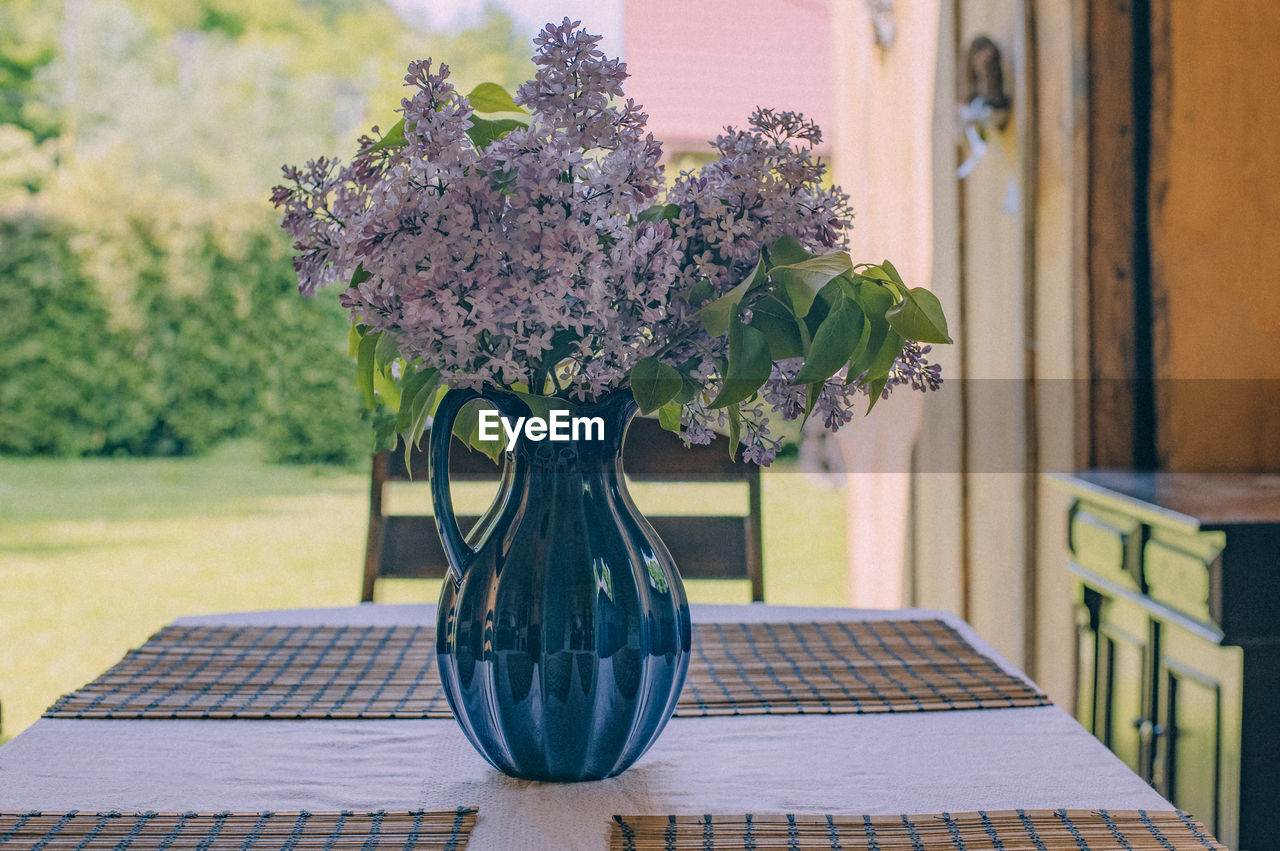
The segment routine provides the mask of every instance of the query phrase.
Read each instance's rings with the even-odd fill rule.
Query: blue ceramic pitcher
[[[690,616],[683,585],[669,552],[632,502],[623,476],[622,451],[626,431],[638,408],[627,389],[573,412],[575,417],[602,419],[604,429],[583,429],[576,440],[533,440],[525,432],[506,450],[498,492],[492,506],[465,536],[452,511],[447,468],[451,434],[457,414],[470,401],[482,398],[512,422],[531,413],[517,395],[486,388],[484,392],[454,389],[441,400],[431,431],[429,456],[434,515],[451,568],[440,597],[437,631],[438,666],[452,711],[473,745],[495,768],[518,778],[546,781],[577,781],[607,778],[628,768],[653,744],[673,712],[685,678],[691,642]]]

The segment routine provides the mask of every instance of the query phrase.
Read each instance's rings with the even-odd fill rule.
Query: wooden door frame
[[[1066,499],[1040,481],[1040,471],[1102,466],[1133,467],[1153,455],[1149,322],[1136,334],[1139,319],[1150,312],[1149,269],[1144,265],[1146,184],[1144,152],[1149,124],[1149,0],[1017,0],[1021,20],[1021,60],[1028,75],[1014,93],[1015,124],[1025,156],[1020,171],[1023,239],[1029,249],[1021,260],[1023,302],[1025,397],[1019,401],[1026,419],[1025,496],[1015,510],[1027,533],[1017,555],[1023,566],[1013,615],[1022,619],[1019,637],[1007,633],[1004,649],[1064,703],[1071,702],[1069,646],[1073,631],[1065,569]],[[973,603],[982,592],[983,565],[971,555],[977,522],[970,504],[979,482],[965,452],[976,424],[968,422],[965,400],[972,368],[961,344],[947,367],[960,381],[925,421],[916,453],[916,470],[959,474],[920,479],[913,492],[907,603],[955,610],[983,632],[982,614]],[[963,333],[969,324],[965,306],[982,281],[965,281],[965,244],[971,234],[961,212],[972,203],[964,181],[957,181],[954,118],[962,46],[961,0],[945,0],[941,13],[935,103],[934,285]]]
[[[1152,57],[1150,0],[1085,0],[1086,36],[1087,185],[1083,194],[1087,220],[1086,277],[1077,363],[1081,380],[1077,384],[1077,467],[1153,469],[1156,465],[1151,267],[1148,204],[1150,172]]]

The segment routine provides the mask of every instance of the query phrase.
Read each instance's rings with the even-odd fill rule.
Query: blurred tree
[[[395,122],[404,69],[409,60],[430,55],[448,60],[464,90],[488,78],[511,87],[529,75],[528,50],[508,15],[490,6],[474,28],[452,35],[419,33],[407,28],[389,7],[379,2],[308,2],[304,0],[194,0],[160,3],[143,0],[76,0],[74,19],[68,17],[66,39],[75,43],[74,56],[61,55],[54,64],[75,98],[63,105],[75,130],[77,158],[95,161],[117,151],[129,178],[154,181],[166,191],[198,197],[262,196],[278,176],[280,165],[321,154],[343,156],[353,151],[356,137],[375,122],[386,127]]]
[[[44,0],[5,0],[0,6],[0,125],[11,125],[27,132],[37,144],[60,133],[60,120],[54,107],[48,70],[58,53],[58,33],[59,17],[56,13],[56,5]]]
[[[60,116],[56,108],[51,67],[58,53],[58,17],[47,2],[36,0],[5,0],[0,6],[0,197],[14,193],[25,194],[37,191],[53,170],[55,141],[62,129]]]
[[[347,157],[370,124],[394,124],[407,62],[427,55],[449,62],[460,90],[489,79],[511,88],[531,74],[530,46],[505,13],[489,6],[470,29],[452,34],[415,32],[381,0],[0,0],[0,301],[16,313],[17,342],[0,353],[0,452],[27,454],[181,454],[201,451],[228,437],[251,434],[265,439],[274,458],[349,463],[371,452],[372,438],[346,351],[346,316],[331,293],[306,301],[297,295],[288,243],[266,199],[282,165],[321,155]]]

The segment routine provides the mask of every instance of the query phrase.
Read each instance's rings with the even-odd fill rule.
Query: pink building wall
[[[624,0],[624,56],[631,74],[626,91],[649,112],[649,127],[668,153],[706,151],[707,142],[723,131],[724,125],[745,126],[748,115],[758,106],[797,110],[818,121],[825,135],[820,151],[828,149],[834,125],[828,0]]]

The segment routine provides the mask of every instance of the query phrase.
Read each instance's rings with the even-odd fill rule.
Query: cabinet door
[[[1240,706],[1242,663],[1240,648],[1223,647],[1172,624],[1161,624],[1157,673],[1158,711],[1154,719],[1158,735],[1153,775],[1157,790],[1180,808],[1192,813],[1229,847],[1237,847],[1240,758]]]
[[[1100,593],[1087,586],[1077,583],[1076,588],[1075,619],[1076,625],[1077,651],[1075,677],[1075,716],[1084,728],[1101,738],[1101,730],[1098,724],[1099,714],[1097,710],[1100,687],[1098,677],[1098,654],[1099,650],[1098,631],[1101,612],[1102,598]]]
[[[1152,781],[1152,754],[1150,725],[1145,725],[1152,702],[1150,655],[1152,625],[1145,611],[1135,604],[1124,599],[1104,598],[1101,603],[1097,635],[1097,676],[1098,687],[1094,733],[1143,780]]]

